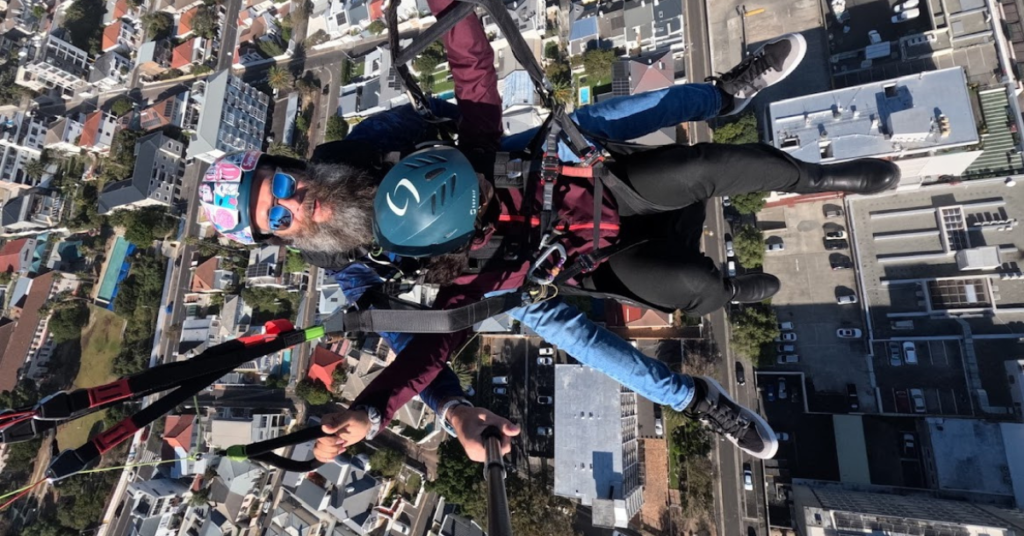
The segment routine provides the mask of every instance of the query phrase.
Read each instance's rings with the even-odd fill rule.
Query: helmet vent
[[[437,213],[437,200],[436,195],[432,195],[431,198],[431,210],[432,214],[436,215]]]
[[[445,172],[445,168],[438,168],[427,172],[425,175],[425,180],[430,181],[437,177]]]
[[[454,193],[453,194],[457,191],[456,189],[457,179],[456,174],[453,173],[449,179],[447,183],[449,190]]]
[[[446,193],[447,191],[446,184],[442,184],[441,189],[440,187],[441,201],[440,203],[443,207],[446,201]]]

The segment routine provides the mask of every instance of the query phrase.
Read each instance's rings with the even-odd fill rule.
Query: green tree
[[[554,41],[550,41],[545,45],[544,52],[544,57],[549,60],[556,61],[560,60],[561,56],[561,51],[558,43]]]
[[[734,351],[754,363],[760,357],[763,345],[772,343],[779,334],[776,315],[769,307],[759,306],[749,306],[731,318],[732,330],[731,343]]]
[[[21,536],[72,536],[78,534],[73,530],[63,526],[48,518],[42,517],[22,527],[20,531]]]
[[[571,74],[569,65],[564,62],[554,62],[549,64],[545,68],[545,73],[549,81],[554,85],[571,83]]]
[[[37,180],[42,177],[46,170],[46,166],[41,159],[37,159],[33,160],[30,160],[25,163],[23,170],[26,175]]]
[[[481,476],[481,465],[468,459],[459,441],[449,439],[443,442],[438,449],[438,461],[437,475],[434,480],[427,483],[427,489],[445,497],[448,503],[461,506],[462,514],[473,519],[484,520],[486,513],[486,491],[485,484]]]
[[[413,62],[414,69],[419,73],[433,73],[436,69],[438,65],[445,62],[447,58],[443,43],[439,40],[427,46],[424,50]]]
[[[564,105],[574,102],[575,98],[575,92],[571,84],[566,81],[561,81],[553,83],[552,90],[553,88],[552,96],[555,101]]]
[[[36,383],[26,378],[22,378],[11,391],[6,391],[0,392],[0,407],[5,408],[16,408],[37,402],[40,397],[38,391],[38,387]]]
[[[594,49],[586,51],[583,55],[583,64],[590,80],[611,80],[612,67],[616,60],[616,56],[614,50],[606,49]]]
[[[310,35],[307,37],[306,42],[307,46],[312,47],[326,42],[330,40],[330,38],[326,31],[321,29]]]
[[[301,253],[292,249],[288,249],[287,252],[285,265],[284,269],[286,273],[297,273],[302,272],[307,269],[308,265],[302,257]]]
[[[40,4],[35,4],[32,8],[31,12],[35,18],[41,20],[45,17],[47,13],[47,9],[44,5]]]
[[[762,266],[765,250],[764,238],[761,230],[749,225],[743,225],[735,234],[733,238],[734,249],[738,260],[741,265],[747,268],[754,268]]]
[[[537,478],[525,479],[513,472],[507,479],[508,502],[513,531],[518,536],[542,536],[579,534],[572,527],[574,510],[571,502],[564,498],[554,496],[547,489],[542,480]]]
[[[215,38],[219,25],[219,17],[216,8],[211,6],[203,5],[198,7],[195,15],[192,20],[192,29],[195,34],[206,39],[211,39]]]
[[[195,66],[190,73],[197,76],[210,73],[214,71],[213,67],[209,65],[205,64],[202,64]]]
[[[303,159],[293,148],[278,142],[274,142],[268,148],[267,153],[271,155],[288,157],[296,159]]]
[[[267,77],[267,83],[273,89],[280,91],[290,89],[293,83],[292,75],[284,68],[275,65],[268,70]]]
[[[349,125],[341,116],[333,115],[328,118],[325,137],[325,141],[327,142],[340,140],[345,138],[349,131]]]
[[[131,210],[121,210],[116,212],[111,216],[112,222],[125,228],[125,239],[137,246],[145,248],[150,246],[154,240],[164,239],[178,227],[178,219],[168,213],[165,207],[154,206]]]
[[[405,458],[403,454],[395,450],[386,447],[382,447],[372,454],[370,458],[371,473],[372,472],[386,478],[394,478],[401,470],[404,464]]]
[[[274,39],[270,38],[269,39],[265,39],[257,41],[257,48],[266,58],[274,58],[283,55],[285,51]]]
[[[348,375],[346,369],[341,366],[337,366],[332,373],[332,386],[336,397],[341,395],[348,380]]]
[[[385,31],[387,27],[383,20],[379,19],[373,21],[368,25],[367,30],[375,35],[379,35]]]
[[[331,394],[323,384],[317,380],[313,380],[306,378],[297,383],[296,390],[296,394],[307,403],[314,406],[319,406],[327,404],[331,402],[332,398]]]
[[[169,37],[174,23],[173,19],[170,14],[162,11],[155,11],[142,15],[141,20],[145,32],[150,40],[159,40]]]
[[[730,199],[733,207],[741,214],[756,214],[764,207],[766,194],[765,192],[752,192],[748,193],[734,195]]]
[[[757,122],[754,114],[749,112],[740,115],[734,120],[722,125],[713,132],[714,143],[731,144],[742,144],[757,143],[759,139],[757,128]]]
[[[421,72],[418,77],[418,81],[421,88],[424,92],[432,92],[434,88],[435,84],[435,78],[433,72]]]
[[[125,115],[133,109],[133,105],[130,99],[122,97],[113,102],[110,107],[110,111],[114,116],[119,117]]]
[[[205,487],[197,491],[193,492],[189,499],[189,505],[200,507],[205,506],[210,502],[210,487]]]
[[[61,306],[53,312],[48,324],[48,328],[55,342],[59,344],[80,338],[82,330],[88,323],[90,315],[87,306],[81,301],[74,300],[69,302],[65,305]]]
[[[289,382],[289,377],[288,373],[283,375],[269,375],[265,383],[268,388],[275,389],[282,389],[286,388]]]
[[[93,55],[98,55],[101,51],[101,42],[102,32],[104,27],[102,21],[106,9],[103,0],[74,0],[65,12],[62,26],[67,32],[67,38],[73,45],[86,51]]]

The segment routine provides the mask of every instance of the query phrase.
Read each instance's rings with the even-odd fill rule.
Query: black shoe
[[[891,161],[871,158],[865,158],[834,164],[820,166],[820,175],[818,179],[811,181],[812,191],[817,192],[840,191],[849,193],[866,194],[878,193],[896,187],[901,177],[901,172],[899,167]]]
[[[732,400],[720,384],[708,377],[694,375],[695,391],[694,400],[683,413],[688,416],[698,420],[726,438],[742,450],[755,457],[762,459],[770,459],[777,453],[778,443],[775,433],[763,418]]]
[[[761,302],[773,296],[780,290],[781,286],[780,280],[773,275],[762,273],[760,274],[751,274],[743,275],[727,280],[732,289],[732,297],[731,301],[734,303],[756,303]]]
[[[739,64],[718,77],[709,77],[704,81],[714,81],[716,85],[727,97],[731,97],[731,104],[727,98],[719,116],[725,116],[735,114],[743,110],[758,92],[785,79],[801,62],[807,50],[806,40],[799,34],[788,34],[767,43],[748,56]]]

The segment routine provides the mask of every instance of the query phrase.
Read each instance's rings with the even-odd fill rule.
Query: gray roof
[[[379,105],[380,101],[379,95],[381,91],[381,82],[379,78],[370,81],[362,86],[359,101],[359,111],[365,111],[376,107]]]
[[[624,35],[625,25],[624,13],[621,8],[621,3],[618,7],[602,12],[598,18],[599,34],[602,39],[612,39],[617,36]]]
[[[345,10],[349,24],[356,25],[369,18],[368,3],[364,0],[356,0],[351,2],[346,3]]]
[[[175,182],[178,177],[177,169],[173,169],[163,175],[165,179],[158,184],[151,185],[157,165],[156,164],[160,151],[167,151],[166,143],[174,141],[158,131],[140,138],[136,144],[135,155],[135,165],[132,178],[116,182],[106,187],[99,195],[99,214],[106,214],[115,208],[140,201],[157,193],[160,188]]]
[[[136,56],[137,60],[140,64],[155,61],[156,45],[157,45],[156,41],[146,41],[139,48]]]
[[[536,93],[534,84],[528,73],[524,70],[516,70],[509,74],[503,81],[502,102],[502,109],[504,110],[516,105],[534,105],[538,103],[539,99]]]
[[[643,39],[649,39],[653,33],[652,22],[654,21],[653,8],[653,3],[641,0],[639,1],[626,2],[624,6],[624,22],[626,30],[626,38],[628,46],[634,46],[637,37],[636,28],[640,27],[640,37]]]
[[[229,81],[230,71],[226,70],[207,78],[204,96],[196,131],[189,144],[188,151],[189,156],[203,154],[217,149],[217,141],[224,104],[224,99]]]
[[[655,37],[662,38],[682,31],[683,27],[683,11],[682,0],[662,0],[655,3],[653,10]]]
[[[27,210],[31,194],[15,197],[9,200],[4,204],[0,213],[0,226],[6,227],[23,221]]]
[[[769,107],[773,144],[799,159],[807,162],[840,161],[864,157],[912,154],[979,143],[979,136],[963,69],[958,67],[934,71],[928,71],[904,77],[770,103]],[[940,126],[948,120],[948,128]]]
[[[344,92],[339,96],[338,105],[338,113],[342,115],[354,113],[358,111],[357,106],[359,99],[359,93],[358,89],[351,89],[350,91]]]
[[[480,527],[470,520],[455,514],[449,514],[444,518],[439,536],[485,536],[484,532]]]

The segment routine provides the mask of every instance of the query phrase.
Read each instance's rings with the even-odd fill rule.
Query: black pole
[[[484,468],[484,474],[488,487],[487,503],[488,507],[488,536],[512,536],[512,530],[505,484],[505,468],[501,450],[502,432],[496,427],[490,426],[481,434],[485,441],[486,457]]]

